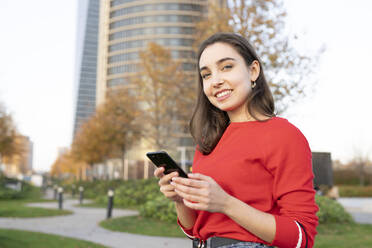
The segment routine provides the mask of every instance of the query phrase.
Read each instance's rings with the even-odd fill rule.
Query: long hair
[[[261,121],[257,118],[256,113],[269,117],[275,116],[274,112],[275,109],[273,97],[266,80],[264,74],[261,61],[258,57],[253,47],[245,38],[240,35],[232,33],[216,33],[204,41],[200,46],[198,53],[198,96],[196,105],[190,123],[190,131],[199,150],[204,154],[208,154],[212,152],[229,124],[230,120],[226,112],[219,109],[210,103],[203,90],[203,81],[200,72],[199,63],[201,55],[207,47],[215,43],[219,42],[227,44],[234,48],[243,58],[248,68],[254,60],[258,60],[260,67],[260,72],[256,81],[256,85],[252,90],[247,99],[247,108],[250,115],[256,120]]]

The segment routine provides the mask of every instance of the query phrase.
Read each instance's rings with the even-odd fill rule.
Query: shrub
[[[12,179],[4,177],[0,177],[0,200],[17,199],[32,198],[36,198],[41,196],[41,193],[39,188],[33,186],[26,182],[24,182],[14,179]],[[14,190],[6,187],[5,185],[8,183],[18,183],[16,182],[21,182],[22,186],[20,191]]]
[[[144,205],[140,206],[139,211],[141,216],[146,217],[162,220],[163,221],[175,223],[177,220],[177,216],[175,207],[173,202],[169,200],[162,195],[160,196],[159,196],[154,199],[147,201]]]
[[[323,196],[316,195],[316,199],[315,197],[316,202],[319,207],[319,211],[318,211],[317,215],[319,219],[319,223],[351,223],[354,221],[353,220],[351,216],[348,212],[346,212],[342,205],[335,200],[333,200],[327,197]]]

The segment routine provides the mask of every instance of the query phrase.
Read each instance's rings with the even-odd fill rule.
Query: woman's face
[[[247,66],[242,56],[231,46],[225,43],[218,42],[206,47],[202,53],[199,62],[200,71],[203,81],[203,91],[211,103],[219,109],[227,112],[231,121],[235,121],[244,120],[247,115],[247,98],[252,89],[251,86],[251,82],[256,80],[259,74],[259,65],[257,61],[254,61],[250,67]]]

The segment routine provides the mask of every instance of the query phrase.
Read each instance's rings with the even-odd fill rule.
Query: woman
[[[252,46],[240,35],[229,33],[217,33],[203,42],[198,52],[199,84],[199,92],[197,104],[190,123],[191,133],[197,145],[193,165],[193,173],[189,174],[189,178],[180,178],[176,172],[164,176],[162,167],[155,170],[155,176],[159,177],[160,190],[165,196],[175,202],[179,224],[183,230],[193,240],[193,247],[267,247],[274,246],[283,248],[290,247],[313,247],[318,221],[316,214],[318,208],[314,201],[313,178],[310,149],[306,139],[299,130],[286,120],[275,116],[273,98],[264,76],[262,65]]]

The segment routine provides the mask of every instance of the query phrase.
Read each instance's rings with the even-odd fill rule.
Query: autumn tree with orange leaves
[[[105,163],[108,159],[115,158],[121,158],[122,164],[122,175],[124,172],[124,157],[126,152],[139,138],[141,134],[141,129],[137,122],[137,118],[139,114],[138,105],[128,89],[117,89],[114,91],[109,91],[107,95],[106,102],[98,108],[96,112],[80,129],[72,145],[72,155],[75,161],[80,161],[92,165],[96,163]]]
[[[58,178],[64,177],[64,179],[75,179],[79,169],[83,167],[83,164],[75,161],[71,155],[71,151],[67,151],[66,153],[60,154],[52,165],[51,168],[50,174],[54,177],[60,177]]]
[[[130,89],[124,88],[108,91],[106,101],[97,112],[97,118],[102,123],[101,144],[106,147],[102,149],[108,151],[109,158],[121,158],[121,177],[124,178],[124,161],[127,150],[129,149],[139,141],[142,134],[142,126],[138,118],[141,113],[139,106],[134,93]]]
[[[14,155],[22,155],[23,151],[23,145],[18,137],[19,135],[17,131],[11,115],[7,113],[5,107],[0,104],[0,165],[4,159],[7,161],[12,160]]]
[[[195,49],[204,40],[211,35],[217,32],[231,32],[238,33],[247,38],[254,46],[264,65],[265,74],[275,98],[278,112],[282,112],[286,110],[290,104],[305,96],[306,88],[315,79],[311,77],[317,67],[318,58],[322,52],[320,49],[316,54],[302,54],[294,48],[293,43],[298,39],[296,35],[287,35],[285,29],[285,23],[286,11],[282,0],[242,0],[216,1],[210,1],[208,8],[208,15],[197,24],[195,39]]]
[[[183,62],[190,62],[191,58],[185,58],[181,60],[174,60],[171,56],[170,51],[155,43],[149,43],[146,49],[140,53],[140,71],[139,76],[132,80],[132,85],[136,86],[136,93],[143,112],[140,117],[145,135],[143,137],[148,140],[155,149],[165,149],[174,148],[178,137],[187,131],[188,122],[191,116],[192,108],[195,97],[195,89],[194,72],[188,73],[182,69]]]

